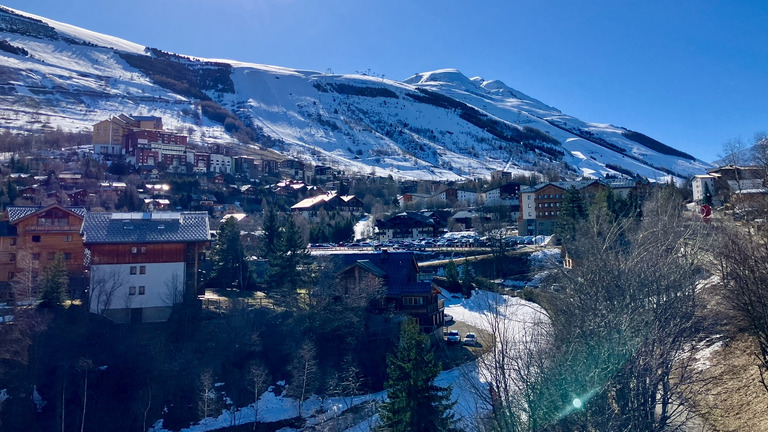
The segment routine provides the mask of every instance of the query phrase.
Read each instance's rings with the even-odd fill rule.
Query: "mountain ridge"
[[[420,73],[400,81],[358,74],[331,74],[229,60],[181,56],[3,7],[0,11],[0,40],[28,55],[1,50],[0,74],[8,84],[0,86],[0,126],[7,130],[30,131],[58,128],[66,130],[88,130],[93,123],[120,112],[162,116],[168,128],[189,135],[191,143],[206,144],[229,143],[236,139],[253,148],[263,146],[306,161],[334,166],[349,171],[406,178],[455,179],[488,176],[491,171],[504,168],[523,172],[554,170],[567,177],[640,175],[657,181],[678,180],[706,170],[709,165],[638,132],[606,124],[585,123],[498,81],[467,77],[454,68]]]

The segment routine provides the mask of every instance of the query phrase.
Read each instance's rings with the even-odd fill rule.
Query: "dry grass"
[[[701,392],[690,395],[698,415],[707,425],[709,430],[721,432],[755,432],[768,431],[768,393],[761,383],[757,365],[757,360],[752,353],[756,348],[754,341],[746,336],[740,336],[713,353],[709,360],[711,366],[702,372],[703,378],[714,380],[717,384],[705,392]]]

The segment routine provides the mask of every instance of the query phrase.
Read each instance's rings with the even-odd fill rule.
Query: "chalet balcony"
[[[25,227],[25,232],[29,233],[33,232],[40,233],[67,232],[75,232],[79,233],[80,229],[80,225],[30,225]]]
[[[444,309],[444,301],[440,300],[436,303],[424,305],[404,305],[401,307],[403,312],[411,314],[432,314]]]

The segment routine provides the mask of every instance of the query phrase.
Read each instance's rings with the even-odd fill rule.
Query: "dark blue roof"
[[[383,251],[375,253],[351,254],[342,255],[343,263],[346,267],[356,265],[370,269],[373,265],[377,269],[384,273],[387,286],[387,294],[393,296],[407,294],[427,294],[431,293],[431,282],[418,282],[418,266],[415,261],[415,256],[413,252],[409,251],[405,251],[391,252]]]
[[[117,213],[91,212],[86,215],[80,232],[85,244],[102,243],[175,243],[206,242],[210,240],[208,212],[165,212],[143,213]]]

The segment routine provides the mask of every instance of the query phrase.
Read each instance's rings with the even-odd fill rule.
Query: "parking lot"
[[[490,350],[493,345],[493,340],[492,335],[488,332],[464,322],[458,321],[449,321],[444,328],[444,334],[451,330],[457,330],[461,334],[462,342],[457,344],[452,344],[444,343],[438,351],[439,355],[439,359],[443,365],[443,369],[449,369],[471,361]],[[475,346],[467,346],[462,343],[467,332],[472,332],[476,334],[478,339],[478,344]]]

